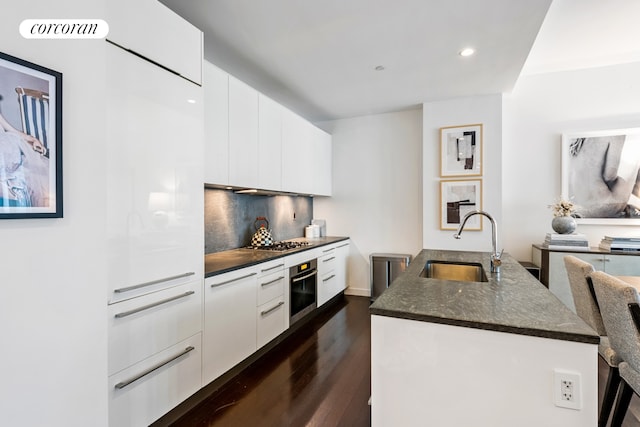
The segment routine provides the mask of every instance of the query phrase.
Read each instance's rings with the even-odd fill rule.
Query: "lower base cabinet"
[[[119,427],[148,425],[156,420],[200,389],[201,385],[201,332],[132,366],[109,377],[109,425]]]
[[[207,384],[220,376],[256,351],[256,303],[257,271],[254,267],[239,270],[205,279],[204,290],[204,314],[203,383]]]

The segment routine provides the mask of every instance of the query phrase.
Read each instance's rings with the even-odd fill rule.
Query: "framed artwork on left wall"
[[[62,181],[62,73],[0,52],[0,219],[21,218],[61,218],[63,214]]]

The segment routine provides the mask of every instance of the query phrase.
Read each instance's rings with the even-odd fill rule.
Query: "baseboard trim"
[[[369,289],[355,288],[349,287],[345,289],[344,293],[345,295],[360,296],[369,297],[372,295],[371,294]]]

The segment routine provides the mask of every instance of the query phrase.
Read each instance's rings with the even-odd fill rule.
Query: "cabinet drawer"
[[[320,276],[334,270],[337,264],[337,259],[336,255],[335,250],[325,255],[318,259],[318,269]]]
[[[284,258],[279,258],[274,260],[265,262],[258,265],[258,276],[269,275],[284,270],[285,262]]]
[[[201,386],[201,334],[199,333],[124,370],[109,377],[108,383],[109,391],[109,425],[113,427],[140,426],[148,425],[162,416],[197,391]]]
[[[281,270],[272,274],[264,276],[258,279],[257,300],[257,306],[260,306],[265,303],[283,295],[285,287],[285,277],[284,270]]]
[[[336,274],[333,270],[321,276],[320,276],[318,284],[318,307],[325,303],[339,292],[338,287],[338,279]]]
[[[287,328],[286,318],[288,311],[283,297],[279,297],[263,304],[257,308],[257,348],[260,348],[282,333]]]
[[[201,331],[202,315],[202,295],[200,283],[194,281],[190,283],[118,303],[108,306],[108,328],[109,344],[108,371],[109,375],[113,374]]]

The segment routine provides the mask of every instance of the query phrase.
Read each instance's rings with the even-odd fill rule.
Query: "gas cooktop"
[[[311,245],[311,242],[301,241],[278,241],[269,246],[246,246],[245,249],[261,250],[272,251],[281,251],[279,252],[296,249],[304,247]]]

